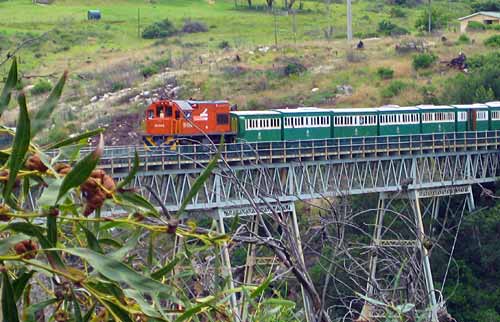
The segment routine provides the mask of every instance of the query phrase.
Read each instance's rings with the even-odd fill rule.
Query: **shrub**
[[[390,68],[385,67],[381,67],[377,69],[377,75],[382,79],[389,79],[393,78],[394,74],[394,70],[393,70]]]
[[[491,30],[500,31],[500,24],[488,24],[490,25],[485,25],[486,27],[486,29]]]
[[[448,80],[443,91],[442,103],[449,104],[467,104],[482,101],[500,100],[500,69],[497,67],[500,66],[500,52],[494,52],[486,55],[475,56],[468,59],[469,65],[469,72],[467,75],[459,74],[453,78]]]
[[[153,23],[145,28],[141,36],[145,39],[154,39],[165,38],[174,35],[177,31],[172,23],[167,19],[161,21]]]
[[[467,30],[470,31],[481,31],[486,29],[486,27],[483,23],[476,21],[470,21],[467,25]]]
[[[38,95],[46,93],[52,90],[53,87],[50,81],[43,79],[39,79],[32,89],[31,88],[31,93],[34,95]]]
[[[434,31],[446,26],[447,22],[448,22],[449,18],[443,11],[436,8],[432,6],[431,13],[431,31]],[[428,31],[428,24],[429,10],[427,7],[419,16],[415,22],[415,26],[418,30],[423,31]]]
[[[399,7],[392,7],[389,12],[390,16],[394,18],[402,18],[407,16],[406,12],[402,9]]]
[[[494,35],[488,38],[484,41],[484,45],[491,47],[500,47],[500,35],[498,34],[496,35]]]
[[[113,81],[111,85],[111,91],[114,92],[124,89],[126,86],[126,84],[124,82],[120,81]]]
[[[182,32],[187,33],[192,33],[207,32],[208,30],[207,26],[203,23],[198,21],[190,20],[192,19],[188,19],[184,21],[184,24],[182,28]]]
[[[155,65],[149,65],[151,66],[146,66],[141,69],[141,74],[146,78],[148,78],[155,74],[159,73],[159,70],[157,66]]]
[[[302,73],[306,71],[307,69],[302,63],[293,61],[295,62],[290,62],[285,66],[284,71],[284,75],[288,77],[288,76],[301,74]]]
[[[465,34],[463,34],[459,36],[458,41],[460,43],[470,43],[470,38]]]
[[[431,53],[421,53],[423,54],[418,54],[413,57],[413,65],[414,69],[419,70],[417,69],[422,69],[430,67],[437,59],[437,57]]]
[[[218,44],[218,48],[223,49],[229,49],[230,47],[230,45],[228,41],[224,40],[222,41]]]
[[[383,98],[390,98],[396,96],[406,89],[408,85],[405,83],[401,81],[397,80],[391,82],[388,86],[381,91],[381,94]]]
[[[378,31],[384,34],[385,35],[393,35],[391,36],[399,35],[408,34],[408,31],[402,27],[398,26],[390,21],[386,20],[382,20],[381,22],[380,20],[378,27]]]

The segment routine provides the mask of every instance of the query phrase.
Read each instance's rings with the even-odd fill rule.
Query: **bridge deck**
[[[221,155],[230,166],[242,166],[263,163],[268,164],[313,161],[376,158],[436,154],[476,151],[492,151],[500,149],[500,131],[485,131],[483,132],[470,132],[374,137],[333,139],[283,142],[241,143],[230,143],[223,145]],[[214,157],[216,150],[215,146],[205,145],[189,145],[177,147],[174,151],[168,147],[158,147],[150,148],[129,146],[123,147],[110,147],[106,149],[101,161],[101,167],[108,169],[113,174],[120,176],[129,171],[132,165],[134,153],[136,149],[140,157],[141,171],[163,171],[202,168]]]

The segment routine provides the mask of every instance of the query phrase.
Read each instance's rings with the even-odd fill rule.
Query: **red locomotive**
[[[204,101],[182,100],[161,100],[153,103],[147,108],[146,113],[144,143],[148,146],[170,145],[178,143],[183,144],[201,142],[209,142],[208,138],[217,143],[223,135],[226,141],[230,141],[235,133],[231,132],[230,117],[230,111],[233,109],[227,101]]]

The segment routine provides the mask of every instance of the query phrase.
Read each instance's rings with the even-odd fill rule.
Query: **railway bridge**
[[[426,305],[435,307],[438,302],[429,261],[429,250],[422,245],[426,235],[424,224],[426,216],[436,216],[439,209],[439,199],[453,195],[463,199],[469,210],[474,210],[473,185],[496,181],[500,176],[500,131],[471,132],[335,139],[308,141],[251,143],[232,143],[221,146],[218,165],[190,201],[186,209],[188,213],[212,214],[221,232],[225,233],[225,219],[238,215],[252,217],[259,213],[278,211],[290,213],[292,230],[300,242],[295,205],[295,201],[322,198],[378,193],[379,197],[376,215],[374,219],[372,248],[389,247],[403,247],[413,249],[419,257],[422,266],[421,285],[426,296]],[[195,181],[217,153],[218,147],[214,145],[192,145],[175,148],[111,147],[106,149],[100,165],[116,178],[124,177],[131,170],[136,149],[140,159],[140,166],[134,184],[135,188],[148,186],[150,190],[142,190],[151,201],[151,190],[155,192],[168,211],[176,212],[192,188]],[[388,199],[405,199],[408,203],[408,211],[414,219],[413,237],[404,240],[384,238],[384,217],[391,205]],[[381,260],[375,251],[370,253],[366,294],[374,297],[383,291]],[[249,249],[245,281],[250,283],[255,262],[255,250]],[[231,278],[231,261],[227,247],[222,253],[227,275]],[[304,296],[304,305],[308,310],[309,303]],[[362,314],[368,314],[369,308],[364,308]],[[237,298],[233,297],[233,304],[237,305]],[[432,316],[436,321],[436,312],[432,311]]]

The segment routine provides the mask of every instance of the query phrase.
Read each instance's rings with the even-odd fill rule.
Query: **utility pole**
[[[429,0],[428,3],[429,3],[428,10],[428,33],[430,34],[432,30],[432,6],[431,1],[433,0]]]
[[[352,27],[352,0],[347,0],[347,38],[348,42],[351,42],[353,40]]]

